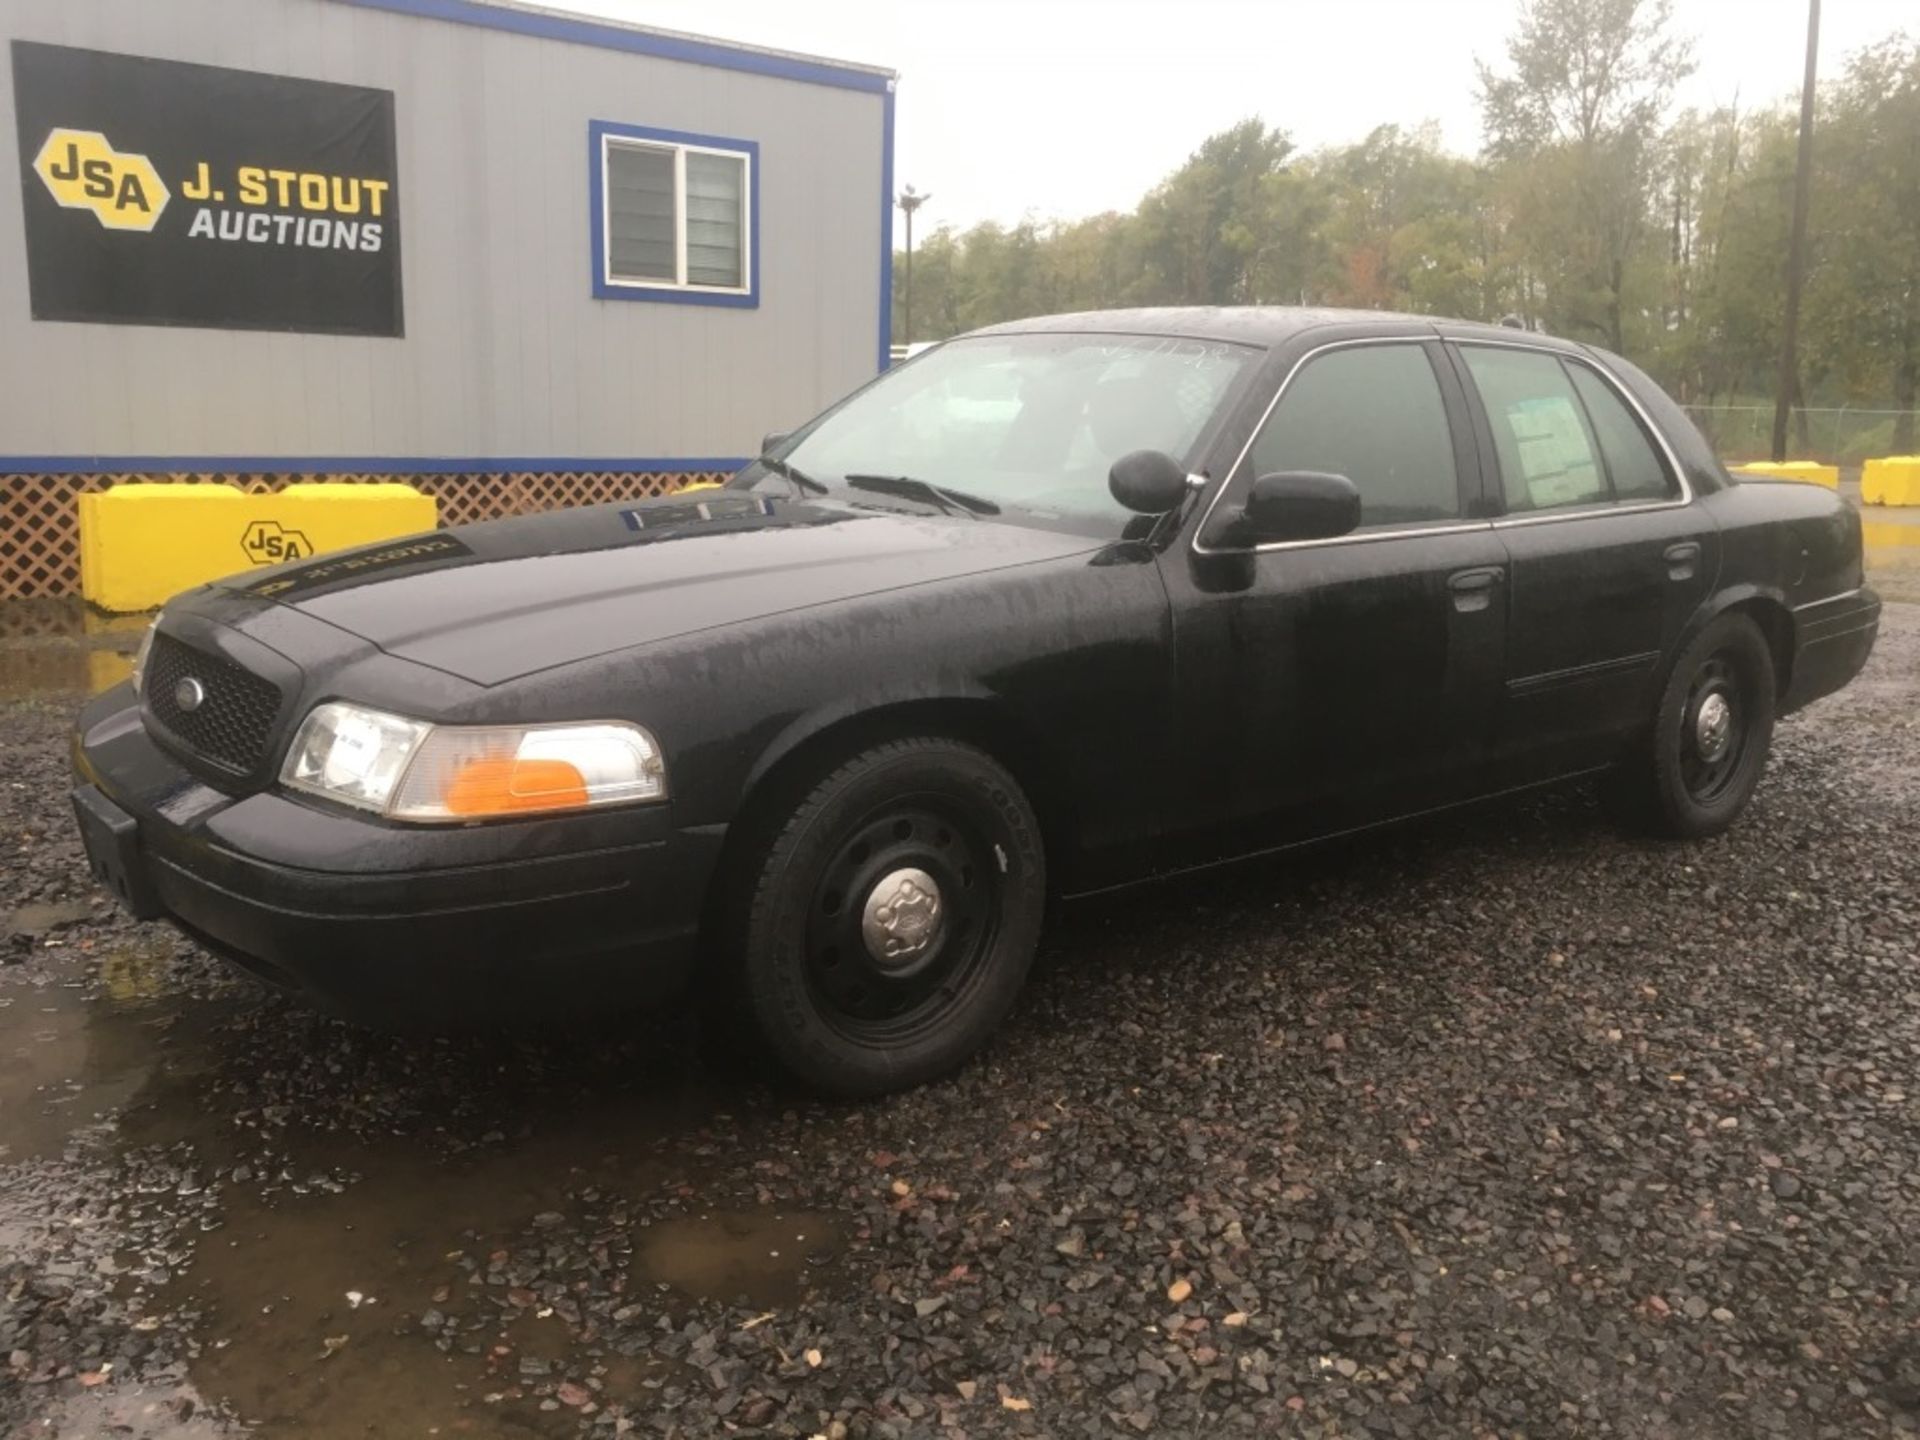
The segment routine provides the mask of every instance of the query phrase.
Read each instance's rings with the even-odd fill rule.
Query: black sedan
[[[1706,837],[1736,820],[1758,784],[1776,717],[1846,684],[1866,661],[1878,627],[1855,512],[1819,487],[1731,479],[1681,412],[1643,373],[1617,357],[1523,331],[1303,309],[1108,312],[1005,324],[932,348],[768,447],[722,490],[482,524],[234,578],[178,597],[159,618],[132,681],[88,706],[76,734],[76,807],[92,864],[137,915],[162,916],[253,974],[374,1022],[443,1022],[608,1006],[693,985],[793,1074],[823,1091],[865,1095],[929,1079],[977,1051],[1017,998],[1048,899],[1163,876],[1602,769],[1659,832]]]

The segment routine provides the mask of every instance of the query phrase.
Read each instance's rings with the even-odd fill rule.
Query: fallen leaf
[[[1192,1295],[1193,1285],[1185,1278],[1179,1278],[1168,1287],[1167,1296],[1168,1300],[1176,1304],[1182,1303]]]
[[[343,1335],[323,1338],[323,1352],[322,1359],[329,1358],[348,1343],[349,1336]]]
[[[85,1387],[96,1387],[106,1382],[109,1377],[105,1370],[80,1373],[77,1378],[80,1384]]]
[[[1002,1406],[1007,1410],[1017,1412],[1031,1411],[1031,1402],[1023,1398],[1008,1395],[1002,1397]]]

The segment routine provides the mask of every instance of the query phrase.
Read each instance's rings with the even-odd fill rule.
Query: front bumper
[[[702,902],[724,832],[676,830],[665,805],[463,827],[402,826],[267,791],[236,797],[204,784],[150,738],[129,685],[103,693],[83,711],[74,743],[75,804],[95,870],[135,913],[162,914],[210,949],[269,983],[307,995],[327,1009],[371,1024],[430,1027],[594,1013],[683,989],[693,965]]]

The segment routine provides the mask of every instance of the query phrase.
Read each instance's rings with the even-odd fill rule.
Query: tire
[[[1652,729],[1635,764],[1645,820],[1656,833],[1683,839],[1703,838],[1725,831],[1745,810],[1762,774],[1770,747],[1776,711],[1776,677],[1771,649],[1757,625],[1745,615],[1727,614],[1712,620],[1682,653],[1670,673],[1655,714]]]
[[[954,1070],[980,1049],[1011,1009],[1031,965],[1045,907],[1045,863],[1038,822],[1015,780],[986,753],[958,741],[926,736],[883,743],[839,765],[812,787],[750,860],[726,958],[733,1004],[778,1067],[810,1089],[841,1098],[867,1097],[917,1085]]]

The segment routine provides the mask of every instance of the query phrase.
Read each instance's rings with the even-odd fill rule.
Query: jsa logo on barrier
[[[146,155],[116,151],[103,133],[60,128],[50,132],[32,167],[62,207],[91,210],[101,225],[112,230],[151,232],[170,199],[170,191]]]
[[[314,552],[312,544],[302,532],[286,529],[273,520],[258,520],[249,524],[242,538],[243,548],[252,562],[261,565],[273,564],[311,557]]]

